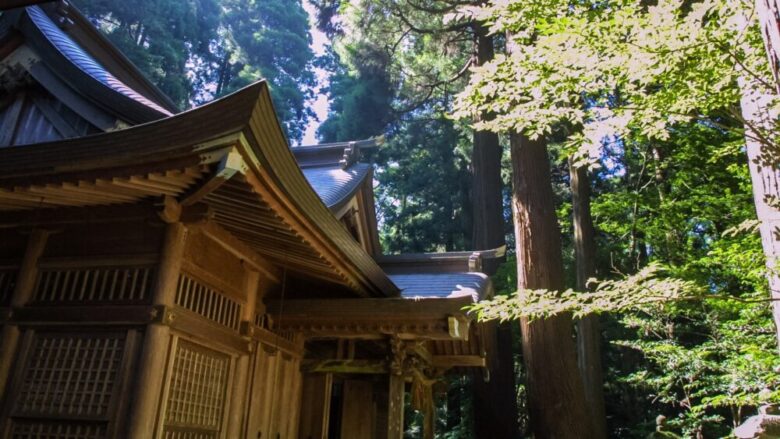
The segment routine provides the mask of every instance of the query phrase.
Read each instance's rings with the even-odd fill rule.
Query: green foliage
[[[468,206],[468,184],[469,180],[467,152],[468,140],[452,121],[439,116],[435,112],[429,116],[425,114],[399,124],[386,144],[376,154],[377,169],[375,177],[379,184],[375,189],[381,227],[381,239],[385,249],[390,252],[451,251],[465,249],[469,230],[466,211],[463,206]]]
[[[625,138],[635,135],[661,141],[668,140],[672,126],[703,119],[715,124],[716,113],[740,119],[737,104],[741,93],[736,81],[740,76],[755,78],[760,87],[771,83],[760,33],[751,9],[753,3],[727,0],[706,0],[693,3],[665,0],[651,4],[630,0],[605,3],[596,1],[572,3],[564,1],[532,2],[495,0],[485,6],[467,9],[465,14],[488,20],[495,32],[511,32],[510,53],[474,71],[469,85],[458,98],[456,117],[471,117],[485,111],[495,112],[495,119],[477,124],[496,131],[519,130],[533,137],[549,134],[558,123],[584,127],[581,133],[569,136],[570,143],[580,147],[584,156],[597,157],[602,139],[610,135]]]
[[[215,58],[222,60],[215,73],[218,78],[217,95],[228,93],[260,79],[268,79],[278,117],[286,129],[290,139],[300,141],[313,112],[306,104],[311,97],[315,81],[312,64],[314,55],[310,47],[311,39],[307,15],[302,6],[301,0],[221,0],[223,13]]]
[[[275,106],[280,120],[292,140],[300,140],[312,113],[306,104],[315,82],[312,66],[314,56],[310,46],[308,18],[300,0],[143,0],[131,2],[115,0],[78,0],[78,5],[123,53],[129,58],[164,92],[182,108],[201,103],[230,92],[261,79],[269,80]]]
[[[598,230],[598,281],[590,293],[536,291],[524,296],[498,297],[496,309],[481,304],[478,310],[486,316],[505,318],[515,314],[538,316],[565,311],[579,315],[594,312],[612,312],[603,318],[609,343],[605,354],[607,403],[613,437],[644,437],[653,431],[655,415],[667,415],[669,429],[688,437],[717,437],[727,435],[732,427],[749,415],[758,403],[780,400],[777,392],[780,366],[770,312],[761,244],[755,225],[749,175],[739,134],[703,123],[676,124],[667,141],[650,141],[639,136],[607,145],[594,178],[593,216]],[[510,260],[494,278],[498,291],[514,292],[514,261]],[[570,234],[569,222],[564,222],[563,234]]]
[[[331,71],[330,84],[326,90],[331,98],[328,117],[318,128],[318,137],[324,142],[348,141],[369,138],[385,132],[391,117],[392,94],[390,80],[386,72],[381,53],[370,55],[364,52],[361,56],[369,58],[372,62],[363,63],[356,71],[352,71],[342,64],[338,55],[331,53],[328,66]],[[369,52],[370,47],[364,49]]]
[[[205,74],[201,71],[193,71],[187,63],[210,59],[210,46],[216,33],[220,14],[219,0],[174,1],[170,0],[140,0],[131,2],[111,0],[77,0],[76,4],[108,37],[119,50],[127,56],[165,93],[181,107],[186,107],[195,93],[191,77]]]
[[[471,38],[464,26],[451,27],[444,23],[444,12],[455,10],[449,1],[401,2],[393,0],[364,0],[352,2],[321,0],[314,2],[319,11],[319,27],[333,37],[332,51],[322,64],[332,73],[328,90],[331,101],[328,117],[317,131],[321,141],[341,141],[361,139],[385,133],[388,140],[375,155],[379,222],[383,246],[387,252],[412,251],[462,250],[467,248],[470,232],[469,173],[470,131],[445,117],[452,104],[452,96],[464,87],[463,66],[470,60]]]

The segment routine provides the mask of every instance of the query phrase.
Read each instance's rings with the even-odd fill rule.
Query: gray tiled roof
[[[425,273],[403,274],[389,274],[390,279],[401,289],[403,297],[408,299],[419,298],[446,298],[470,296],[476,301],[485,296],[490,283],[488,276],[482,273],[474,272],[462,272],[460,273]]]
[[[27,14],[35,25],[52,45],[67,59],[80,70],[100,83],[121,94],[157,111],[162,114],[169,116],[173,114],[137,92],[118,79],[101,65],[67,35],[37,6],[31,6],[26,9]]]
[[[337,207],[352,196],[369,173],[371,166],[365,163],[357,163],[346,169],[342,169],[337,163],[336,165],[306,168],[302,169],[305,177],[327,207],[332,208]]]

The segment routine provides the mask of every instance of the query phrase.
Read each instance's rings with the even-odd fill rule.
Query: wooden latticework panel
[[[101,439],[107,437],[106,425],[98,423],[56,422],[40,422],[25,420],[21,421],[14,421],[10,437],[14,439]]]
[[[222,428],[226,402],[230,363],[230,356],[184,340],[180,340],[176,348],[168,392],[164,428],[164,437],[171,439],[188,439],[217,438]]]
[[[14,268],[4,268],[0,270],[0,306],[5,306],[9,303],[15,287],[18,269]]]
[[[117,380],[117,375],[122,359],[125,342],[124,334],[36,334],[31,350],[25,363],[24,374],[18,387],[13,410],[15,416],[45,416],[88,418],[107,418],[112,397]]]
[[[107,436],[120,379],[119,375],[126,345],[127,337],[125,333],[50,333],[44,332],[31,335],[22,366],[13,386],[11,410],[11,438],[81,439],[102,438]]]
[[[75,269],[45,268],[40,270],[33,299],[34,304],[58,304],[121,303],[137,303],[146,301],[150,296],[154,272],[152,265],[142,266],[102,267],[79,268]]]
[[[240,303],[232,299],[213,288],[185,273],[181,273],[179,280],[175,301],[177,305],[194,312],[210,320],[236,331],[239,331],[242,307]]]

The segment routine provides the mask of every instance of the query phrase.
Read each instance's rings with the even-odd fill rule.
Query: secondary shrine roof
[[[372,169],[371,165],[364,163],[357,163],[345,169],[340,166],[327,166],[302,169],[304,176],[321,199],[329,208],[335,209],[351,198],[360,185],[370,174]]]
[[[470,297],[475,302],[489,295],[491,286],[489,277],[483,273],[475,272],[463,272],[459,273],[424,273],[392,274],[388,276],[401,290],[402,297],[409,299]]]

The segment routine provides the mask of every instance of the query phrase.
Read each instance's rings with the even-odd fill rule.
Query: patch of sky
[[[327,71],[319,67],[315,67],[314,70],[316,76],[317,82],[314,92],[314,98],[309,101],[308,104],[314,112],[316,117],[311,119],[304,133],[301,145],[310,145],[318,143],[316,135],[317,130],[322,123],[327,117],[329,105],[329,99],[325,91],[329,83],[329,75]],[[329,43],[327,36],[316,27],[316,7],[306,0],[303,0],[303,6],[309,17],[309,25],[312,38],[312,49],[316,56],[323,56]]]

